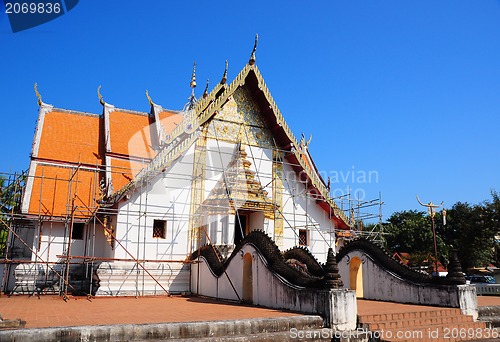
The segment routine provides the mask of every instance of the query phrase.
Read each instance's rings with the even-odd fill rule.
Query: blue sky
[[[337,194],[345,193],[348,186],[366,199],[376,198],[380,191],[385,204],[383,211],[385,219],[394,211],[420,208],[414,196],[419,195],[422,201],[444,202],[447,207],[458,201],[477,203],[490,197],[490,189],[500,189],[500,0],[470,1],[453,0],[433,1],[372,0],[362,1],[181,1],[108,1],[84,0],[68,13],[50,22],[22,32],[12,33],[4,9],[0,15],[0,53],[2,64],[0,91],[2,129],[0,171],[18,171],[27,168],[38,111],[32,83],[37,82],[44,101],[56,107],[96,113],[103,112],[95,91],[100,84],[106,101],[120,108],[150,111],[144,92],[147,88],[154,101],[166,108],[181,109],[190,94],[189,83],[193,60],[197,62],[198,97],[202,93],[207,77],[213,86],[221,78],[225,60],[229,60],[229,80],[233,79],[248,61],[255,33],[259,33],[257,63],[274,98],[296,136],[313,134],[310,150],[319,169],[337,179],[332,185]]]

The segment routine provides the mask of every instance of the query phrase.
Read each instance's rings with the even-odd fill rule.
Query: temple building
[[[106,295],[138,295],[189,292],[191,288],[190,275],[192,262],[189,257],[202,246],[210,244],[222,260],[229,257],[238,243],[254,230],[264,231],[282,251],[303,245],[321,262],[326,261],[329,247],[339,250],[339,237],[345,236],[352,223],[329,195],[329,184],[321,177],[308,149],[310,140],[295,137],[273,99],[255,62],[255,48],[249,61],[231,83],[227,82],[227,65],[221,80],[210,92],[207,86],[199,100],[195,98],[196,76],[194,67],[191,81],[192,95],[183,110],[164,109],[145,92],[151,110],[142,112],[118,108],[105,101],[98,88],[99,100],[103,107],[102,115],[57,108],[45,103],[38,92],[39,114],[21,206],[9,247],[13,262],[5,265],[2,280],[3,291],[25,292],[38,289]]]

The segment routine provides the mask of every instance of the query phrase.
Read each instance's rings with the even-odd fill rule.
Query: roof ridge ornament
[[[196,62],[194,62],[193,67],[192,75],[191,79],[190,86],[193,90],[194,92],[194,88],[195,88],[197,84],[196,83]]]
[[[150,105],[152,106],[154,105],[154,101],[153,103],[151,96],[150,98],[149,94],[147,89],[145,92],[147,98]]]
[[[310,143],[312,140],[312,135],[311,133],[310,137],[308,141],[305,140],[305,134],[303,133],[302,132],[301,137],[299,144],[299,150],[304,153],[308,148]]]
[[[225,63],[225,68],[222,78],[220,82],[220,84],[225,84],[227,80],[228,66],[228,60],[226,60]]]
[[[39,94],[37,87],[38,89],[37,83],[34,83],[34,90],[38,100],[37,101],[38,105],[41,106],[42,106],[43,102],[42,101],[42,97],[40,93]]]
[[[250,57],[249,62],[250,65],[254,65],[256,61],[256,56],[255,54],[258,42],[258,34],[255,35],[255,40],[253,50]]]
[[[97,89],[97,93],[99,100],[100,103],[102,103],[100,104],[104,106],[105,105],[105,101],[104,101],[103,97],[100,92],[101,86],[100,84]]]
[[[193,69],[191,79],[190,86],[192,90],[191,93],[191,95],[188,100],[188,104],[187,108],[189,109],[193,109],[196,101],[195,92],[196,84],[197,86],[196,79],[196,60],[193,65]]]
[[[203,94],[203,98],[206,98],[208,95],[209,79],[207,79],[206,84],[206,86]]]

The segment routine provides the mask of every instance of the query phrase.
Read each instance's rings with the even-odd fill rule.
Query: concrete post
[[[355,291],[344,289],[330,289],[328,296],[328,309],[326,310],[325,317],[326,323],[332,330],[355,330],[357,321],[357,307]]]
[[[475,286],[469,284],[467,285],[457,285],[457,289],[459,305],[461,310],[463,314],[473,316],[474,321],[476,321],[478,317],[478,310],[477,295]]]

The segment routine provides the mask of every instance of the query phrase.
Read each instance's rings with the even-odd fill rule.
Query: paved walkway
[[[22,319],[26,321],[26,328],[65,326],[96,325],[184,322],[215,320],[227,320],[257,318],[266,318],[295,316],[299,314],[289,312],[242,305],[222,302],[203,298],[174,296],[170,297],[159,296],[155,297],[100,297],[94,298],[90,301],[83,297],[71,297],[66,303],[61,297],[53,295],[44,295],[40,297],[16,296],[8,297],[4,294],[0,299],[0,314],[5,319]],[[357,299],[358,314],[365,315],[372,314],[426,311],[430,307]],[[485,306],[500,305],[500,297],[478,296],[478,306]]]
[[[478,306],[500,306],[500,296],[478,296]]]
[[[3,294],[0,298],[0,314],[5,319],[21,319],[26,321],[26,328],[45,327],[93,325],[128,324],[201,321],[214,320],[232,320],[239,319],[285,317],[299,315],[294,313],[222,302],[203,298],[174,296],[170,297],[163,296],[149,297],[100,297],[94,298],[90,301],[83,297],[72,297],[66,302],[58,295],[44,295],[39,298],[22,295],[9,297]]]
[[[363,315],[379,314],[398,313],[411,312],[428,311],[430,306],[418,305],[404,304],[369,300],[358,299],[357,302],[358,314]],[[500,296],[478,296],[478,306],[500,306]]]

